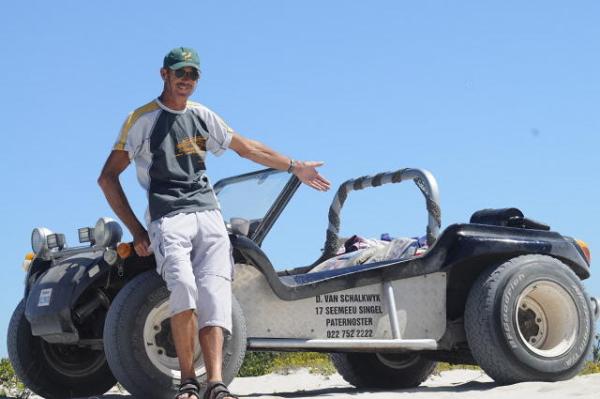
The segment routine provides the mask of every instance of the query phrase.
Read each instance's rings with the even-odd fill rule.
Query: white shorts
[[[161,218],[150,223],[148,230],[152,248],[156,259],[157,271],[165,281],[170,294],[169,303],[171,316],[189,309],[195,309],[198,317],[198,329],[208,326],[219,326],[231,333],[232,323],[232,300],[231,281],[233,277],[233,262],[229,237],[219,209],[199,212],[183,213]]]

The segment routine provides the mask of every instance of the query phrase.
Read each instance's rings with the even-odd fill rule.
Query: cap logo
[[[192,55],[191,52],[185,51],[183,51],[182,54],[183,59],[186,61],[190,61],[192,59]]]

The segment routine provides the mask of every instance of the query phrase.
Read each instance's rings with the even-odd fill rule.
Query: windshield
[[[226,223],[230,228],[233,220],[235,224],[245,220],[250,222],[249,232],[242,231],[246,235],[251,236],[253,231],[262,220],[289,180],[291,176],[283,171],[273,170],[265,170],[224,179],[221,180],[215,184],[214,188],[220,203],[223,216]]]

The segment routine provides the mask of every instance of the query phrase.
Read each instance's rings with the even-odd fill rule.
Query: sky
[[[0,15],[0,71],[3,153],[0,157],[0,215],[4,232],[0,241],[4,281],[0,296],[0,357],[6,357],[6,332],[10,316],[24,293],[22,259],[29,250],[31,229],[40,225],[65,234],[71,246],[77,245],[77,227],[92,226],[100,216],[114,217],[95,181],[128,113],[159,95],[162,87],[159,71],[164,55],[175,46],[196,47],[201,59],[202,77],[192,98],[219,113],[236,131],[296,159],[326,161],[320,172],[336,187],[349,178],[408,167],[429,169],[437,179],[441,194],[442,227],[466,221],[476,209],[517,206],[528,216],[551,225],[553,230],[588,242],[593,256],[600,248],[600,186],[597,182],[600,118],[600,40],[600,3],[591,1],[462,1],[192,1],[188,2],[120,1],[34,1],[4,3]],[[376,237],[385,232],[395,236],[423,235],[426,223],[424,201],[415,185],[404,183],[351,194],[342,213],[342,234]],[[327,210],[335,192],[321,193],[302,187],[263,245],[278,270],[308,264],[316,259],[324,243]],[[230,151],[206,161],[211,181],[261,168]],[[142,217],[147,200],[130,167],[121,180],[134,210]],[[589,295],[600,296],[600,274],[592,262],[592,277],[584,282]]]

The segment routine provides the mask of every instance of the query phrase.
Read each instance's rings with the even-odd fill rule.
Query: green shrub
[[[600,334],[596,334],[595,339],[596,337],[596,342],[593,348],[593,362],[598,363],[600,363]]]
[[[282,353],[273,359],[273,368],[274,372],[285,374],[301,368],[307,368],[310,373],[318,374],[328,376],[334,374],[336,370],[332,363],[328,354],[311,352],[293,352],[289,353]]]
[[[13,391],[17,390],[22,392],[25,388],[24,386],[15,374],[11,364],[8,359],[4,358],[5,359],[0,359],[0,384],[3,390]],[[5,391],[2,396],[7,396]]]
[[[595,339],[596,340],[592,351],[592,360],[587,362],[583,369],[580,373],[580,375],[585,375],[589,374],[600,373],[600,334],[596,334]]]
[[[580,371],[579,375],[584,375],[591,374],[600,373],[600,362],[598,362],[588,361],[581,372]]]
[[[439,375],[441,372],[446,371],[458,369],[465,370],[463,369],[476,370],[480,370],[482,369],[478,366],[474,365],[454,364],[447,363],[443,362],[438,362],[434,371],[434,375]]]
[[[259,376],[271,373],[281,373],[286,374],[293,370],[301,368],[307,368],[312,373],[316,373],[324,375],[330,375],[334,373],[335,369],[327,354],[311,352],[283,352],[279,353],[271,352],[248,352],[243,363],[238,375],[240,377]]]
[[[259,376],[271,373],[273,366],[273,358],[278,355],[274,352],[247,352],[242,365],[238,373],[238,377],[244,377]]]

